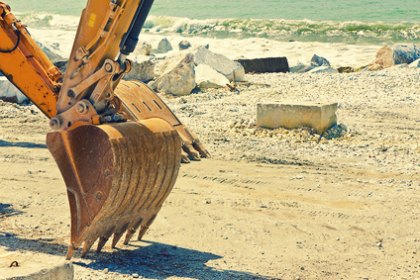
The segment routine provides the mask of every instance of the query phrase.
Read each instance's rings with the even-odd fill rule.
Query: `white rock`
[[[189,52],[174,52],[176,53],[171,53],[170,55],[163,58],[160,58],[156,63],[155,69],[155,73],[156,77],[158,77],[169,71],[177,66],[185,57]]]
[[[409,63],[409,67],[414,68],[420,68],[420,58],[416,60],[410,64]]]
[[[313,69],[314,69],[314,67],[310,65],[305,65],[301,63],[300,63],[295,66],[291,67],[290,68],[290,73],[304,73],[309,71]]]
[[[215,70],[220,73],[227,77],[231,81],[244,81],[244,77],[245,73],[244,67],[237,62],[231,60],[223,55],[214,53],[210,51],[204,47],[199,47],[194,55],[194,60],[196,65],[204,64],[208,65]]]
[[[196,81],[197,85],[201,88],[220,88],[227,87],[225,86],[231,82],[226,78],[226,77],[215,70],[209,66],[205,64],[199,64],[195,69]]]
[[[177,64],[174,68],[168,70],[154,82],[154,87],[162,92],[173,94],[178,96],[189,95],[196,86],[195,77],[194,64],[194,60],[193,55],[187,54],[181,62]]]
[[[155,74],[155,64],[154,62],[150,60],[145,60],[147,61],[137,62],[133,62],[132,65],[132,70],[124,76],[125,81],[126,80],[138,80],[143,82],[147,82],[152,80],[156,77]]]
[[[167,38],[163,38],[159,43],[158,45],[157,52],[160,53],[166,53],[172,50],[173,50],[173,48],[171,44]]]
[[[52,62],[55,62],[64,60],[65,59],[58,54],[53,51],[40,42],[38,41],[36,41],[37,44],[47,56]]]
[[[3,100],[10,102],[21,104],[26,103],[29,101],[27,97],[21,93],[19,89],[16,88],[13,84],[9,82],[6,77],[0,77],[0,99]]]
[[[320,66],[322,67],[317,67],[307,72],[310,73],[338,73],[338,70],[330,67],[328,66]]]

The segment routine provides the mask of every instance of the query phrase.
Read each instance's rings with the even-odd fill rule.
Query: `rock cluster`
[[[413,44],[411,45],[396,45],[392,47],[386,46],[382,47],[377,53],[375,61],[368,66],[368,69],[372,71],[379,70],[391,67],[397,65],[411,64],[420,59],[420,46]],[[415,64],[411,67],[416,67]],[[418,62],[417,65],[418,68]]]
[[[301,64],[301,63],[295,66],[290,68],[290,72],[295,73],[307,73],[305,72],[312,73],[338,73],[338,70],[331,67],[331,64],[329,60],[324,57],[314,54],[311,60],[309,65]]]
[[[150,56],[144,57],[144,52],[140,50],[141,58],[133,62],[132,71],[124,77],[127,79],[135,79],[144,82],[148,82],[151,87],[158,91],[179,96],[189,95],[198,87],[199,89],[218,88],[224,88],[232,82],[237,82],[244,81],[245,71],[244,67],[239,63],[219,54],[210,51],[207,46],[202,46],[193,48],[189,42],[184,40],[179,43],[180,51],[174,51],[169,49],[170,42],[165,37],[160,43],[155,53],[160,55],[154,55],[152,51]]]
[[[309,65],[307,65],[300,63],[290,68],[290,72],[295,73],[350,73],[362,71],[376,71],[395,66],[402,67],[420,68],[420,46],[415,44],[409,45],[396,45],[392,47],[386,46],[379,49],[373,62],[368,65],[356,68],[348,66],[344,66],[334,69],[326,58],[314,54]]]

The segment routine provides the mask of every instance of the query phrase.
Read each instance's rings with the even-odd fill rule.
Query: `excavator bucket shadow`
[[[139,240],[153,221],[173,187],[179,171],[181,155],[181,140],[174,128],[164,120],[157,118],[152,118],[147,120],[131,121],[125,123],[109,124],[97,126],[85,125],[68,131],[50,132],[47,137],[47,144],[49,149],[56,161],[66,183],[71,213],[71,240],[68,252],[67,259],[71,259],[74,253],[83,243],[82,258],[86,255],[94,243],[98,240],[98,253],[103,248],[109,238],[113,235],[112,247],[114,247],[126,232],[125,243],[126,245],[139,228]]]

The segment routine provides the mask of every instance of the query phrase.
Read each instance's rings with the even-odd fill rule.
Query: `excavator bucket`
[[[86,255],[97,240],[99,252],[113,234],[112,248],[116,246],[121,237],[126,233],[125,242],[126,245],[139,228],[139,240],[153,221],[173,187],[179,170],[181,157],[181,140],[172,125],[160,118],[151,118],[146,120],[130,121],[124,123],[108,124],[96,126],[90,125],[83,125],[67,131],[50,132],[47,137],[47,145],[58,165],[66,183],[71,213],[71,240],[68,252],[67,259],[71,258],[76,250],[83,244],[82,257]]]
[[[121,81],[115,91],[115,94],[121,102],[122,108],[130,120],[136,121],[153,118],[159,118],[163,119],[171,125],[176,130],[182,141],[182,162],[186,163],[192,160],[199,160],[202,158],[209,158],[210,154],[196,136],[186,127],[182,123],[156,93],[145,84],[137,81]]]

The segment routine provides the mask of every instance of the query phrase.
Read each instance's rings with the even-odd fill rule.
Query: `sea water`
[[[155,0],[151,15],[146,25],[146,32],[168,33],[174,32],[187,36],[233,37],[237,38],[260,37],[284,41],[288,40],[359,43],[420,42],[420,0],[229,0]],[[86,3],[86,0],[5,0],[30,26],[39,27],[52,27],[74,29],[77,25],[77,18]]]

